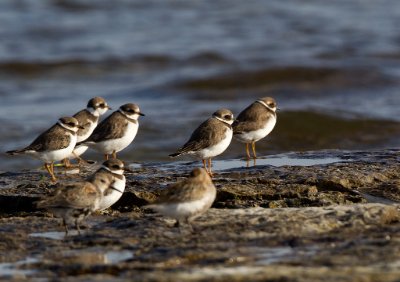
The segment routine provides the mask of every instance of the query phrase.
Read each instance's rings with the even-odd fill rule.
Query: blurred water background
[[[248,1],[230,0],[181,1],[143,0],[139,1],[121,0],[108,1],[74,0],[1,0],[0,6],[0,148],[2,152],[27,145],[40,133],[55,123],[60,116],[71,115],[83,108],[91,97],[103,96],[114,109],[127,102],[137,103],[146,116],[140,120],[139,132],[133,144],[119,156],[128,161],[168,161],[167,155],[185,142],[194,128],[220,107],[230,108],[236,115],[258,97],[271,96],[276,98],[280,108],[277,126],[271,135],[258,143],[259,153],[265,155],[290,151],[327,149],[358,149],[398,147],[400,143],[400,0],[338,0],[334,1],[314,0],[252,0]],[[7,157],[1,153],[0,170],[38,167],[40,163],[27,157]],[[244,153],[244,145],[234,142],[220,158],[241,157]],[[86,158],[102,159],[91,151]]]

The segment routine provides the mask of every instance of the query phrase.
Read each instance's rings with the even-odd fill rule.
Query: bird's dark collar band
[[[112,186],[110,186],[109,189],[111,189],[120,193],[123,194],[123,192]]]
[[[231,124],[230,124],[224,120],[219,117],[218,117],[214,115],[213,117],[222,122],[230,128],[231,128]]]
[[[103,165],[102,165],[100,169],[103,169],[110,173],[114,176],[119,179],[123,179],[123,175],[112,172],[109,168]]]
[[[76,135],[76,132],[68,128],[60,122],[58,122],[56,123],[68,132],[73,133],[71,134]]]
[[[131,122],[136,124],[137,122],[137,120],[135,119],[133,119],[127,116],[122,110],[118,110],[127,120]]]

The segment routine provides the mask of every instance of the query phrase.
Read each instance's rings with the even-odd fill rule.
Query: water
[[[257,159],[255,165],[258,166],[263,166],[268,165],[277,167],[284,166],[308,166],[328,164],[344,161],[339,158],[323,158],[317,159],[297,158],[293,158],[282,156],[284,157],[275,157],[264,159]],[[233,159],[235,160],[221,160],[213,162],[213,169],[218,171],[219,170],[224,170],[243,167],[254,166],[253,160],[246,162],[248,161]]]
[[[21,266],[38,262],[38,260],[34,258],[28,258],[23,260],[12,263],[0,263],[0,278],[10,278],[10,277],[23,279],[21,278],[26,278],[26,276],[35,272],[35,270],[27,269],[21,269],[20,266]]]
[[[4,278],[25,279],[39,270],[35,268],[24,269],[24,265],[42,263],[49,260],[52,261],[56,260],[59,261],[63,261],[70,264],[93,265],[113,265],[132,259],[134,256],[132,251],[122,250],[118,251],[104,250],[93,248],[94,249],[79,250],[67,251],[60,254],[54,254],[54,257],[49,257],[43,258],[41,255],[35,258],[31,257],[26,258],[26,259],[11,263],[0,263],[0,278]],[[39,232],[35,234],[31,234],[31,236],[38,237]]]
[[[400,145],[399,85],[400,40],[398,34],[400,19],[400,2],[396,0],[372,1],[337,1],[329,2],[318,0],[265,1],[257,0],[247,2],[235,0],[203,1],[87,1],[83,0],[65,1],[3,0],[0,6],[0,152],[27,145],[41,132],[53,124],[60,116],[71,115],[83,108],[91,97],[103,96],[114,109],[126,102],[137,102],[146,116],[140,120],[140,131],[133,145],[124,151],[120,157],[132,161],[167,161],[167,155],[185,142],[194,128],[220,107],[228,107],[236,114],[259,96],[275,96],[282,111],[278,115],[277,127],[268,139],[259,142],[259,150],[264,154],[301,150],[313,150],[329,148],[354,149],[395,147]],[[0,155],[0,170],[37,167],[40,163],[23,157],[11,158]],[[226,158],[243,156],[243,147],[236,142],[223,154]],[[98,160],[102,157],[90,152],[88,158]]]
[[[75,230],[70,230],[67,236],[65,233],[66,232],[52,231],[36,233],[31,233],[30,235],[31,237],[48,238],[46,239],[60,240],[64,239],[69,236],[74,236],[78,235],[78,232]]]

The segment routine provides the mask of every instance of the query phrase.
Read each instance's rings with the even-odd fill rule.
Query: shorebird
[[[138,105],[130,103],[123,105],[98,125],[88,139],[78,144],[78,146],[82,145],[86,145],[104,154],[106,160],[108,160],[110,153],[114,159],[116,157],[116,153],[126,148],[134,139],[137,133],[139,125],[138,120],[139,116],[144,116],[144,114],[140,112]]]
[[[56,216],[62,218],[62,222],[65,229],[66,236],[68,233],[68,225],[74,224],[79,234],[80,234],[80,223],[94,211],[98,209],[103,196],[104,191],[108,188],[112,180],[111,178],[103,174],[96,175],[90,182],[78,182],[61,186],[57,188],[57,189],[53,195],[46,197],[37,203],[37,207],[47,209]]]
[[[94,97],[88,101],[86,109],[80,111],[72,116],[77,119],[82,128],[77,131],[77,143],[81,142],[85,140],[92,134],[98,123],[100,116],[104,114],[109,110],[111,110],[104,98],[100,97]],[[83,164],[85,161],[80,157],[88,148],[88,146],[82,145],[80,146],[76,146],[72,153],[69,157],[65,159],[64,163],[66,167],[69,167],[70,165],[69,159],[78,159],[79,164]]]
[[[247,161],[251,158],[249,150],[249,146],[251,143],[253,154],[253,159],[257,158],[255,143],[269,134],[273,129],[277,120],[276,109],[277,111],[277,105],[274,99],[270,97],[265,97],[257,100],[241,112],[232,126],[233,128],[233,137],[239,141],[246,144],[246,149]]]
[[[162,214],[162,215],[176,219],[175,227],[179,227],[183,223],[187,223],[192,230],[191,225],[192,220],[206,212],[210,208],[216,197],[216,189],[212,182],[212,181],[206,170],[202,168],[194,168],[189,177],[181,181],[171,185],[161,191],[160,196],[151,204],[145,207],[150,208]]]
[[[44,165],[49,174],[50,174],[53,181],[57,181],[54,171],[54,162],[63,160],[71,154],[76,144],[78,129],[82,128],[74,117],[61,117],[57,123],[40,135],[28,146],[19,150],[8,151],[7,154],[14,155],[25,154],[41,160],[45,163]]]
[[[121,160],[117,159],[111,159],[104,162],[100,168],[87,180],[92,181],[96,179],[100,175],[104,175],[108,176],[112,180],[108,188],[104,191],[103,196],[98,209],[102,210],[106,209],[110,207],[120,199],[125,189],[126,181],[124,174],[124,164]]]
[[[211,158],[217,156],[225,151],[228,147],[232,139],[233,130],[231,126],[234,120],[232,112],[227,109],[220,109],[214,113],[211,118],[202,123],[192,134],[188,141],[179,149],[175,153],[168,155],[171,157],[175,157],[184,154],[189,154],[198,157],[202,160],[204,169],[212,176],[212,167]],[[208,170],[207,168],[206,159],[208,159]]]

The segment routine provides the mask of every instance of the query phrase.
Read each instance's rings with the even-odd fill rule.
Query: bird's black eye
[[[101,179],[100,182],[104,183],[107,182],[103,179]]]
[[[267,104],[269,105],[268,106],[272,108],[276,107],[275,106],[275,103],[271,102]]]
[[[231,120],[231,115],[226,115],[225,114],[224,119],[229,120]]]
[[[119,169],[121,168],[117,165],[113,165],[112,168],[115,169]]]
[[[103,108],[105,108],[107,106],[103,103],[102,103],[98,105],[98,107]]]
[[[76,124],[72,122],[71,122],[67,124],[70,126],[73,127],[77,126],[76,125]]]

